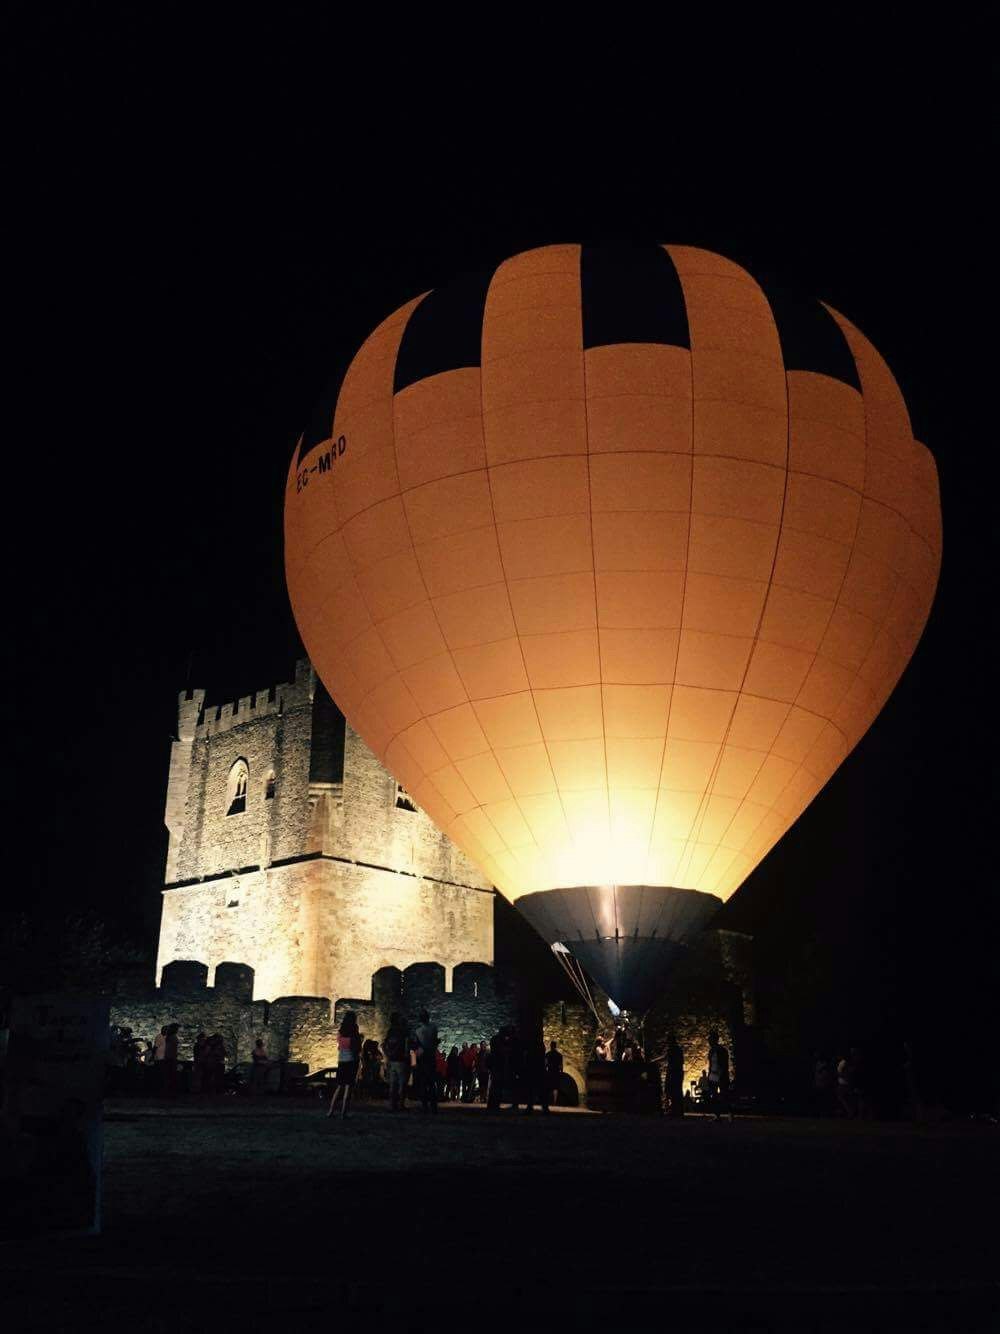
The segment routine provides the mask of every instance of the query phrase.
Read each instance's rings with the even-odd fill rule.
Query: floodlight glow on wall
[[[913,435],[901,393],[882,358],[852,323],[828,307],[763,286],[730,260],[685,246],[608,249],[561,244],[516,255],[488,274],[429,293],[400,308],[371,334],[321,406],[291,459],[285,505],[287,580],[296,620],[317,672],[355,729],[413,797],[551,942],[561,941],[623,1007],[645,1008],[670,964],[807,806],[876,717],[914,650],[933,601],[940,563],[941,521],[935,462]]]

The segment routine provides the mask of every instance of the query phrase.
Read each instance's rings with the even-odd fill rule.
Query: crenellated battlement
[[[315,1069],[336,1063],[337,1028],[346,1010],[355,1010],[363,1033],[380,1041],[388,1027],[390,1014],[396,1009],[414,1023],[421,1009],[429,1009],[446,1044],[479,1041],[516,1017],[515,989],[491,966],[477,961],[457,965],[452,972],[452,990],[445,989],[446,966],[435,962],[415,963],[402,970],[388,965],[372,975],[368,996],[334,1000],[313,996],[281,996],[270,1002],[252,1000],[254,969],[243,963],[219,962],[209,986],[209,965],[198,960],[174,960],[163,967],[160,987],[134,973],[123,974],[111,1007],[111,1023],[130,1026],[137,1036],[153,1038],[166,1023],[178,1022],[181,1059],[189,1059],[197,1032],[222,1032],[232,1061],[247,1061],[257,1035],[263,1038],[271,1059],[301,1061]]]
[[[232,701],[214,704],[206,701],[206,692],[202,689],[182,691],[178,698],[179,729],[183,732],[187,724],[189,737],[200,739],[208,738],[269,715],[281,715],[291,709],[308,705],[312,702],[315,686],[315,675],[308,659],[299,659],[295,665],[294,677],[291,681],[278,683]],[[192,713],[195,720],[192,728],[191,723]]]

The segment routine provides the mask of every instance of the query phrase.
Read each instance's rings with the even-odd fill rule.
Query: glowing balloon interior
[[[765,289],[738,265],[707,251],[671,246],[618,251],[561,244],[516,255],[483,277],[434,291],[401,307],[367,338],[300,442],[289,470],[285,507],[287,579],[296,619],[316,669],[354,728],[420,804],[548,938],[564,942],[620,1003],[647,1004],[664,967],[775,844],[869,727],[911,656],[931,608],[940,563],[941,527],[936,465],[914,437],[901,393],[879,353],[847,319],[824,305]]]

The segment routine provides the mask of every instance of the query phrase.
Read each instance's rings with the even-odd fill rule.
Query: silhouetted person
[[[460,1053],[457,1045],[453,1045],[447,1056],[446,1072],[447,1082],[446,1090],[448,1099],[453,1101],[459,1098],[463,1072]]]
[[[332,1117],[338,1098],[341,1097],[341,1119],[345,1119],[352,1091],[357,1081],[361,1051],[361,1038],[355,1012],[349,1010],[344,1014],[338,1033],[338,1056],[336,1085],[330,1103],[327,1116]]]
[[[406,1089],[409,1071],[407,1032],[401,1016],[395,1012],[390,1015],[390,1025],[382,1044],[382,1049],[386,1059],[389,1087],[390,1111],[405,1110]]]
[[[369,1090],[374,1090],[379,1081],[380,1063],[381,1065],[379,1046],[373,1038],[365,1038],[362,1043],[361,1063],[362,1073],[362,1085]]]
[[[684,1053],[673,1031],[667,1035],[665,1080],[668,1104],[668,1114],[672,1117],[682,1117],[684,1113],[683,1080],[684,1074]]]
[[[205,1032],[199,1032],[193,1045],[192,1092],[199,1093],[207,1091],[206,1064],[208,1041]]]
[[[546,1065],[546,1053],[543,1039],[540,1033],[525,1037],[520,1043],[520,1054],[521,1080],[525,1105],[525,1114],[532,1114],[535,1102],[539,1104],[543,1113],[549,1114],[549,1092]]]
[[[624,1026],[617,1024],[612,1041],[612,1059],[618,1063],[623,1059],[626,1048],[626,1034]]]
[[[207,1042],[206,1058],[206,1074],[208,1082],[208,1091],[212,1094],[223,1094],[225,1086],[225,1064],[227,1054],[224,1039],[217,1033],[210,1036]]]
[[[513,1100],[513,1111],[517,1109],[516,1077],[517,1079],[515,1038],[513,1026],[505,1025],[500,1028],[491,1041],[490,1048],[490,1071],[489,1094],[487,1106],[490,1110],[499,1111],[505,1096]]]
[[[847,1055],[838,1062],[837,1071],[837,1098],[844,1115],[849,1119],[854,1119],[857,1115],[857,1094],[855,1084],[855,1059],[858,1049],[852,1047]]]
[[[545,1055],[545,1064],[547,1085],[551,1104],[557,1104],[560,1084],[563,1071],[563,1058],[558,1049],[556,1041],[552,1039],[548,1051]]]
[[[427,1010],[421,1010],[415,1034],[418,1046],[418,1080],[422,1109],[436,1113],[438,1104],[437,1089],[437,1060],[439,1040],[437,1026],[431,1021]]]
[[[813,1110],[816,1115],[827,1116],[834,1110],[836,1089],[836,1071],[833,1061],[824,1053],[816,1052],[813,1064]]]
[[[463,1043],[460,1055],[462,1066],[462,1081],[461,1098],[464,1103],[472,1101],[474,1094],[476,1064],[478,1053],[476,1045]]]
[[[710,1107],[715,1113],[717,1121],[726,1112],[732,1121],[733,1116],[730,1098],[730,1084],[729,1055],[727,1050],[719,1041],[719,1035],[715,1029],[709,1032],[709,1056],[708,1075]]]
[[[164,1053],[162,1062],[163,1082],[163,1094],[167,1097],[175,1097],[177,1090],[178,1052],[179,1043],[178,1038],[179,1023],[171,1023],[163,1029],[164,1043]]]
[[[251,1053],[252,1068],[251,1073],[251,1093],[259,1093],[265,1091],[267,1076],[267,1071],[270,1064],[270,1060],[262,1038],[258,1037]]]
[[[478,1089],[478,1099],[480,1103],[487,1103],[490,1078],[490,1051],[488,1042],[485,1038],[480,1041],[477,1057],[476,1070]]]
[[[526,1048],[520,1032],[516,1025],[508,1025],[508,1054],[510,1109],[515,1114],[518,1110],[526,1076],[525,1064]]]

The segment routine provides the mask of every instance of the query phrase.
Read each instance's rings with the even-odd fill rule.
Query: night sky
[[[17,739],[7,842],[16,851],[2,894],[33,912],[94,908],[120,931],[154,939],[165,846],[162,811],[176,691],[195,683],[222,701],[286,678],[299,647],[283,586],[280,507],[289,455],[325,380],[384,316],[418,292],[532,246],[561,241],[667,241],[705,246],[828,301],[861,327],[888,360],[941,473],[945,562],[936,603],[915,657],[879,720],[826,789],[726,908],[727,923],[757,932],[765,971],[818,945],[832,965],[841,1021],[873,1031],[982,1016],[993,949],[985,929],[995,887],[982,855],[990,816],[987,509],[995,422],[987,413],[995,283],[985,194],[994,163],[975,28],[777,35],[759,60],[737,40],[730,55],[647,28],[608,35],[579,60],[538,37],[486,59],[482,37],[457,51],[377,48],[309,5],[200,10],[51,5],[14,7],[5,49],[6,317],[15,352],[7,453],[19,482],[9,493],[7,572],[15,614],[11,727]]]

